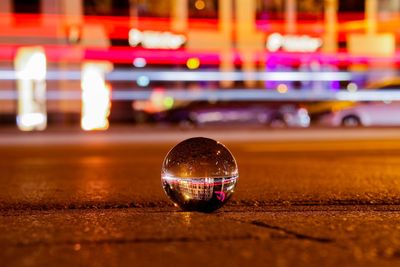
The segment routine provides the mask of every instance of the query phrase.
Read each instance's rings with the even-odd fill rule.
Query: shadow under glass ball
[[[229,200],[233,193],[238,179],[238,169],[236,161],[230,151],[222,144],[212,139],[201,137],[196,137],[185,140],[178,144],[169,151],[163,162],[161,173],[162,185],[167,195],[173,202],[184,210],[189,211],[211,212],[223,206]]]

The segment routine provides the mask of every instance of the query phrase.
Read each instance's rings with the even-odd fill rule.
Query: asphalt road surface
[[[392,129],[328,130],[324,129],[285,131],[219,129],[182,131],[163,128],[152,129],[126,129],[104,133],[59,132],[35,133],[15,133],[11,131],[0,131],[0,266],[7,266],[209,266],[333,266],[400,265],[400,130]],[[207,214],[181,211],[168,200],[160,186],[160,167],[165,155],[176,142],[190,136],[206,136],[220,139],[233,153],[239,165],[240,178],[235,195],[228,204],[216,212]]]

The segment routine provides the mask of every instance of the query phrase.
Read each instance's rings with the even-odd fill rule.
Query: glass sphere
[[[212,139],[201,137],[196,137],[182,141],[170,150],[163,161],[161,173],[162,186],[167,195],[173,202],[184,210],[191,211],[211,212],[223,206],[229,200],[233,193],[238,179],[238,169],[236,161],[230,151],[222,144]]]

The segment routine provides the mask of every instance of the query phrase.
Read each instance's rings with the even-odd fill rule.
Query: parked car
[[[391,126],[400,125],[400,102],[364,102],[351,107],[336,111],[335,111],[322,117],[320,121],[323,125],[338,126],[348,126],[352,127],[357,126]]]
[[[183,106],[154,114],[154,120],[158,122],[163,122],[194,126],[210,125],[245,124],[260,124],[275,127],[305,127],[309,126],[310,120],[307,110],[294,103],[264,102],[233,101],[218,101],[214,102],[202,101],[195,101]]]
[[[348,126],[352,127],[357,126],[395,126],[400,125],[400,102],[396,101],[375,101],[373,102],[366,102],[354,103],[351,105],[346,106],[341,109],[335,109],[330,113],[321,117],[320,122],[325,125],[336,126]],[[400,79],[396,79],[385,80],[370,84],[366,86],[366,90],[377,90],[381,91],[396,90],[400,90]]]
[[[318,124],[322,123],[330,125],[329,119],[331,112],[337,112],[341,110],[350,110],[354,108],[360,104],[360,103],[352,101],[339,101],[320,101],[308,102],[302,103],[308,111],[312,122],[314,122]],[[380,80],[375,82],[372,82],[362,87],[368,90],[376,90],[383,91],[400,90],[400,78],[392,77],[392,78]],[[346,125],[351,124],[360,125],[362,121],[361,120],[358,115],[354,115],[353,117],[347,118],[342,122],[338,125]],[[358,89],[356,86],[356,90]]]

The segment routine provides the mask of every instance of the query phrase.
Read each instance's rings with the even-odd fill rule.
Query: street
[[[165,128],[145,128],[93,133],[75,132],[15,133],[11,130],[0,131],[0,233],[0,261],[2,266],[44,266],[50,264],[61,266],[91,265],[102,266],[180,266],[184,264],[194,266],[248,265],[295,266],[356,266],[377,265],[399,266],[400,260],[400,131],[394,128],[356,129],[315,129],[283,130],[193,129],[185,131]],[[184,212],[173,206],[162,190],[160,179],[160,167],[165,155],[181,139],[201,135],[217,138],[230,149],[239,164],[239,181],[233,198],[222,208],[213,213]]]

